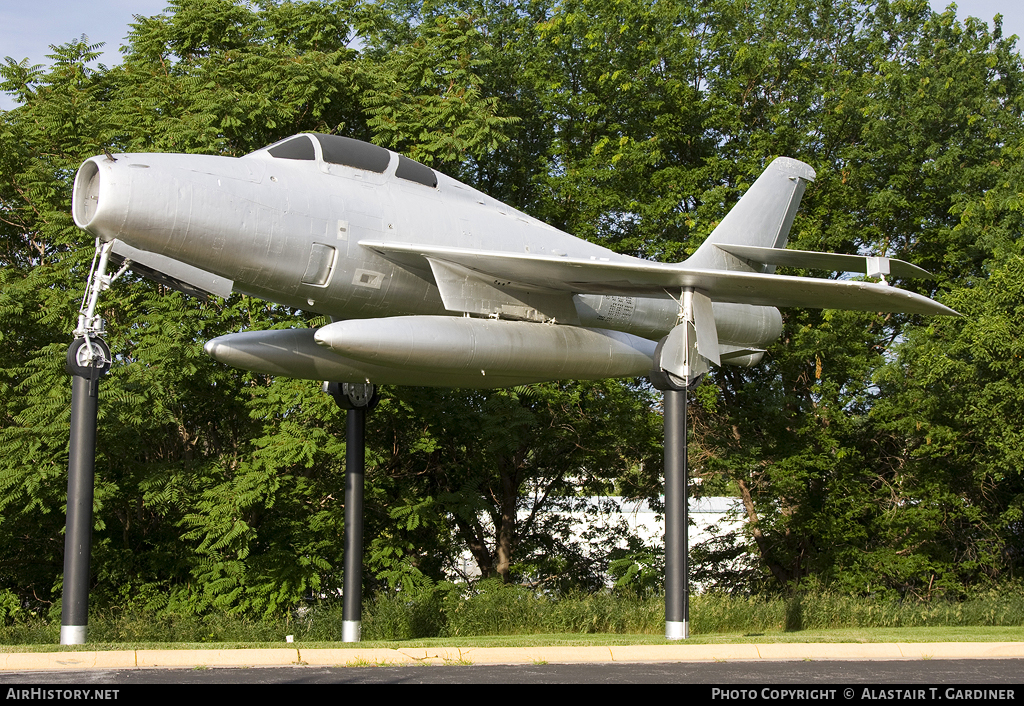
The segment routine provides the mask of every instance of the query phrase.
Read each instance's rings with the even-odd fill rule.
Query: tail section
[[[749,262],[718,248],[715,244],[750,246],[769,248],[785,248],[791,226],[807,183],[814,180],[816,172],[808,165],[792,158],[780,157],[771,162],[762,174],[729,212],[707,239],[685,263],[687,267],[698,269],[711,269],[774,273],[775,266]]]

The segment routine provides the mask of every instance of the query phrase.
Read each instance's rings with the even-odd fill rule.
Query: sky
[[[40,0],[31,3],[21,0],[0,0],[0,59],[9,56],[18,61],[28,58],[31,64],[48,63],[49,45],[66,43],[85,33],[91,43],[105,42],[104,55],[99,61],[110,66],[120,62],[118,48],[126,36],[134,15],[158,15],[167,4],[166,0]],[[990,22],[996,13],[1003,14],[1004,35],[1015,34],[1024,38],[1024,3],[1019,0],[960,0],[957,4],[959,18],[974,16]],[[933,8],[940,11],[950,3],[946,0],[930,0]],[[9,109],[12,105],[7,95],[0,95],[0,108]]]

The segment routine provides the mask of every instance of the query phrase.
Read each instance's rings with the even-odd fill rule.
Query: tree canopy
[[[0,372],[0,588],[37,607],[57,601],[61,581],[70,387],[63,364],[94,245],[69,217],[72,180],[81,161],[102,151],[170,151],[238,156],[299,131],[319,131],[368,140],[408,154],[579,237],[640,257],[677,262],[692,253],[774,156],[806,160],[817,172],[791,232],[794,247],[900,257],[936,272],[936,281],[898,283],[939,299],[965,316],[946,319],[840,311],[785,310],[785,331],[758,368],[716,368],[696,394],[691,464],[702,492],[742,498],[748,531],[703,548],[700,567],[723,591],[780,591],[813,584],[852,592],[956,595],[1019,577],[1024,563],[1024,372],[1020,340],[1024,302],[1024,69],[1013,39],[979,21],[931,11],[926,0],[709,0],[685,6],[662,0],[316,0],[307,2],[172,0],[162,15],[136,18],[120,65],[102,66],[86,36],[56,45],[46,67],[7,58],[0,79],[17,106],[0,114],[0,338],[7,351]],[[101,387],[94,539],[94,601],[180,610],[281,611],[305,596],[331,596],[340,587],[344,440],[342,415],[314,383],[229,370],[202,354],[204,340],[237,330],[321,325],[316,316],[240,296],[200,303],[145,281],[120,282],[100,300],[116,362]],[[389,389],[368,430],[367,579],[371,586],[413,589],[458,573],[459,552],[469,549],[482,575],[568,588],[601,586],[609,554],[600,541],[581,546],[551,510],[585,494],[659,498],[660,399],[643,380],[536,385],[497,392]],[[716,570],[722,557],[747,556],[747,571]]]

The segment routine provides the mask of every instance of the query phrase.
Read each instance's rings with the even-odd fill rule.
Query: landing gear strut
[[[363,509],[365,454],[365,424],[366,414],[378,405],[380,396],[374,385],[328,382],[324,386],[324,391],[329,394],[340,408],[347,411],[346,446],[344,560],[342,642],[359,642],[361,638],[362,561],[363,547]]]

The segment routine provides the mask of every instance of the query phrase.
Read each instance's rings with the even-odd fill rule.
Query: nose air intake
[[[73,206],[72,211],[75,224],[79,227],[85,229],[89,226],[96,214],[100,192],[101,180],[99,167],[92,159],[84,163],[77,173],[73,190]]]

